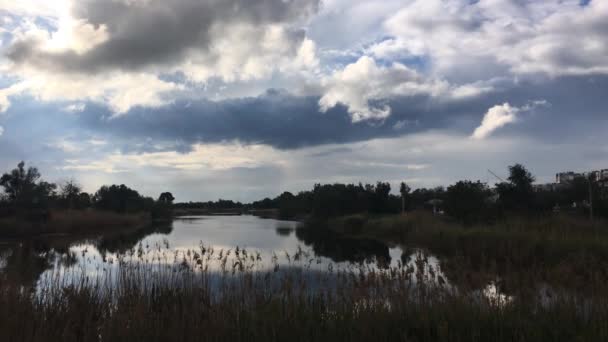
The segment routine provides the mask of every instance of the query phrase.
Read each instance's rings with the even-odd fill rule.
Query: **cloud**
[[[398,97],[413,97],[417,96],[432,97],[447,101],[474,97],[494,89],[491,85],[481,82],[453,86],[447,81],[426,76],[400,63],[393,63],[389,66],[378,65],[374,58],[366,56],[362,56],[355,62],[348,65],[323,81],[324,93],[319,101],[320,110],[324,112],[340,104],[347,106],[353,122],[358,122],[366,120],[384,120],[391,114],[392,110],[388,103],[390,99]]]
[[[202,53],[201,58],[218,58],[206,54],[225,41],[225,37],[257,34],[263,41],[256,41],[261,51],[273,44],[290,44],[289,40],[302,41],[302,32],[283,25],[315,13],[318,6],[318,0],[265,1],[219,0],[122,1],[90,0],[71,2],[71,12],[64,21],[59,20],[59,29],[48,39],[32,36],[32,30],[25,32],[10,48],[8,57],[18,64],[31,64],[57,71],[77,71],[88,73],[107,69],[128,71],[140,69],[152,65],[172,65],[194,59],[197,53]],[[45,45],[62,32],[63,24],[67,25],[66,32],[77,35],[82,34],[91,45],[89,49],[77,50],[74,44],[81,41],[67,38],[62,50],[49,52]],[[91,42],[91,35],[104,36]],[[247,46],[247,41],[239,42]]]
[[[84,111],[84,110],[86,107],[87,106],[83,103],[74,103],[76,104],[71,104],[67,106],[64,107],[64,110],[71,113],[78,113]]]
[[[275,71],[287,73],[314,72],[318,66],[315,43],[306,37],[305,31],[301,27],[304,21],[318,10],[319,0],[281,0],[257,1],[231,0],[226,1],[210,0],[163,1],[159,0],[112,1],[89,0],[85,1],[64,1],[62,10],[43,11],[45,20],[52,23],[50,29],[40,20],[23,17],[10,33],[11,38],[4,51],[6,63],[0,65],[1,71],[19,80],[16,84],[18,89],[3,89],[0,95],[0,106],[6,111],[11,95],[30,94],[46,101],[96,101],[110,104],[115,113],[121,114],[136,106],[157,106],[168,103],[186,89],[175,80],[181,77],[184,82],[204,83],[213,78],[218,78],[225,82],[246,81],[270,77]],[[33,6],[19,6],[8,10],[28,12]]]
[[[388,67],[378,66],[373,58],[363,56],[354,63],[347,65],[343,70],[337,71],[328,79],[324,81],[326,90],[319,101],[320,110],[324,112],[340,103],[348,106],[353,122],[373,119],[377,120],[387,118],[391,113],[391,108],[385,103],[381,102],[387,98],[396,95],[411,96],[421,94],[435,94],[444,91],[448,84],[440,82],[428,82],[415,71],[402,64],[396,63]],[[370,104],[373,100],[376,104]]]
[[[0,138],[2,136],[4,132],[4,129],[1,125],[0,127]]]
[[[578,1],[528,1],[484,0],[472,2],[467,0],[416,0],[405,5],[384,23],[386,30],[395,38],[376,45],[372,51],[378,56],[422,56],[430,58],[433,71],[445,76],[465,79],[472,76],[488,78],[506,74],[517,75],[539,73],[551,76],[608,73],[608,61],[605,57],[608,51],[608,4],[604,1],[593,0],[583,7]]]
[[[61,169],[66,170],[91,171],[100,171],[108,173],[113,173],[149,167],[156,168],[173,169],[187,171],[216,171],[237,168],[253,168],[269,164],[278,164],[282,162],[277,157],[279,153],[269,146],[261,145],[217,144],[196,144],[189,153],[179,153],[174,151],[158,152],[149,152],[137,154],[133,153],[123,153],[117,152],[106,155],[103,159],[86,160],[69,159]]]
[[[60,163],[58,173],[63,176],[68,172],[85,175],[87,181],[96,180],[87,186],[94,190],[104,183],[121,182],[151,194],[168,188],[182,200],[211,200],[219,197],[240,200],[254,200],[268,196],[275,196],[286,190],[294,192],[311,188],[317,182],[362,182],[373,183],[379,180],[389,181],[396,192],[400,182],[405,180],[415,188],[448,185],[463,179],[493,181],[486,169],[506,173],[508,165],[518,162],[524,163],[541,180],[549,179],[558,170],[574,167],[578,169],[593,168],[581,153],[581,146],[585,146],[587,153],[599,154],[600,158],[592,162],[598,165],[606,161],[603,145],[571,143],[560,144],[560,156],[548,155],[547,149],[555,148],[554,144],[542,142],[526,137],[515,140],[504,137],[498,137],[480,144],[466,135],[447,130],[432,130],[406,136],[372,140],[346,144],[333,144],[303,148],[291,151],[279,150],[267,145],[248,146],[236,143],[200,144],[187,153],[162,152],[138,153],[122,153],[114,152],[103,156],[82,155],[78,158],[71,157]],[[603,141],[598,137],[595,142]]]
[[[477,127],[471,136],[471,138],[478,140],[484,139],[490,135],[496,130],[506,125],[517,121],[517,114],[520,110],[519,108],[513,107],[508,103],[504,103],[503,105],[497,105],[489,109],[484,116],[482,121],[479,127]]]
[[[139,73],[122,74],[118,72],[92,76],[73,74],[47,73],[34,70],[22,70],[21,76],[23,80],[4,89],[0,89],[0,110],[5,111],[9,108],[10,104],[9,98],[19,95],[31,94],[41,101],[97,101],[107,103],[112,109],[115,114],[123,114],[133,107],[138,106],[157,107],[171,102],[169,95],[173,92],[178,92],[184,87],[176,83],[163,81],[153,74]]]

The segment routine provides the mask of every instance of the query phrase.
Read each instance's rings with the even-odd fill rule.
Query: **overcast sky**
[[[461,178],[494,182],[487,169],[504,177],[508,164],[523,163],[543,182],[551,181],[557,171],[608,168],[608,0],[111,0],[0,0],[0,172],[11,169],[21,160],[39,167],[48,181],[76,179],[90,192],[105,184],[123,183],[155,198],[162,191],[172,191],[178,201],[224,199],[250,201],[282,192],[310,189],[314,183],[391,181],[395,190],[399,181],[407,181],[413,188],[447,185]]]

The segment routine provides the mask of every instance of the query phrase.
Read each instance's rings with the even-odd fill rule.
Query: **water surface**
[[[178,264],[183,261],[192,264],[194,255],[215,253],[206,264],[212,271],[236,265],[237,258],[246,254],[251,263],[250,271],[267,271],[274,268],[300,268],[317,272],[331,272],[351,269],[380,270],[407,265],[417,267],[415,249],[405,250],[399,246],[389,246],[378,241],[340,237],[327,231],[304,228],[299,222],[260,218],[255,216],[237,216],[195,216],[179,217],[169,223],[157,224],[133,233],[82,239],[59,238],[30,241],[23,241],[16,245],[0,247],[0,268],[11,271],[20,282],[40,285],[52,281],[68,284],[74,279],[80,279],[84,276],[99,277],[116,270],[119,263]],[[436,257],[425,255],[425,262],[439,272],[439,264]]]

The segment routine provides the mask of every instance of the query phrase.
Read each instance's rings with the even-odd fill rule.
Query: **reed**
[[[34,289],[10,283],[4,275],[0,275],[0,330],[3,341],[260,341],[372,341],[393,340],[416,341],[608,341],[608,286],[599,279],[589,279],[595,290],[591,292],[548,291],[540,285],[515,291],[507,296],[496,296],[481,290],[460,289],[443,280],[424,252],[414,252],[410,260],[382,270],[362,263],[345,268],[317,270],[302,250],[284,257],[290,261],[285,265],[276,262],[277,256],[264,261],[258,252],[243,249],[217,250],[201,245],[199,249],[173,252],[160,246],[140,246],[126,253],[105,259],[96,272],[52,273]]]
[[[135,229],[142,228],[151,222],[150,214],[142,213],[123,214],[105,211],[90,209],[85,210],[54,210],[50,212],[47,219],[33,221],[14,216],[10,217],[0,218],[0,238],[15,238],[32,237],[52,234],[75,235],[86,235],[119,231],[126,232]]]

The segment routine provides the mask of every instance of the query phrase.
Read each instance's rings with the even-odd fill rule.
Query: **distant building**
[[[603,170],[587,171],[589,172],[578,173],[570,171],[566,172],[557,173],[556,176],[554,185],[566,186],[579,177],[582,178],[588,179],[597,184],[600,188],[604,190],[602,196],[608,196],[608,169],[601,169]],[[542,184],[534,186],[537,191],[551,189],[551,185],[552,184]],[[554,190],[557,188],[552,188]]]
[[[575,179],[580,177],[584,177],[584,174],[580,173],[577,173],[570,171],[566,172],[556,173],[556,179],[555,183],[560,184],[564,184],[571,183]]]
[[[569,171],[557,173],[555,176],[555,183],[539,184],[533,185],[535,191],[556,191],[568,186],[576,179],[579,178],[589,179],[593,182],[597,183],[600,188],[608,190],[608,169],[602,169],[602,170],[583,172],[582,173]]]
[[[544,184],[535,184],[534,183],[533,188],[535,192],[546,191],[556,191],[562,188],[567,184],[563,183],[546,183]]]

